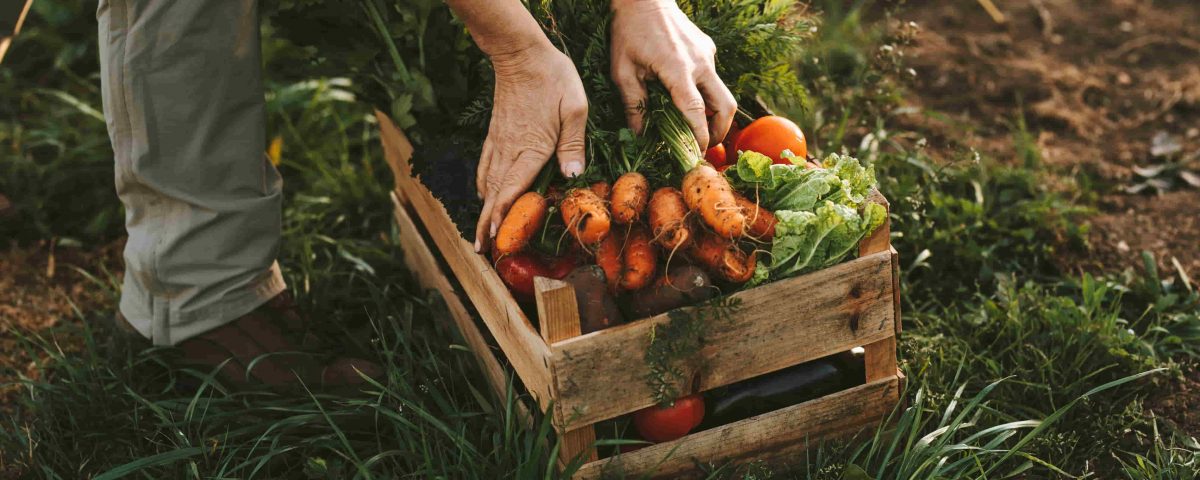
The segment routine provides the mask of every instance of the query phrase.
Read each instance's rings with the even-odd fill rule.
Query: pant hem
[[[157,346],[173,346],[211,330],[229,323],[252,311],[284,291],[287,287],[277,262],[272,264],[268,272],[253,283],[235,291],[230,292],[222,298],[213,301],[212,306],[191,312],[179,312],[173,308],[169,308],[168,331],[152,331],[152,312],[137,311],[132,302],[122,301],[120,307],[121,312],[132,326],[143,336],[149,339]]]

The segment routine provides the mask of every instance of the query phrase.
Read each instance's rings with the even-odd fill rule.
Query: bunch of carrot
[[[773,214],[749,199],[735,192],[723,175],[710,165],[701,163],[683,177],[680,187],[664,186],[651,193],[650,181],[639,172],[624,173],[611,184],[598,182],[588,187],[573,188],[561,194],[552,192],[545,196],[534,191],[526,193],[516,201],[499,227],[495,245],[498,256],[514,254],[524,249],[544,224],[551,204],[556,203],[567,232],[590,254],[604,271],[610,290],[627,292],[647,288],[658,278],[660,257],[671,261],[679,251],[691,262],[704,268],[709,274],[726,282],[739,284],[750,279],[756,265],[755,242],[769,242],[774,235],[775,220]]]

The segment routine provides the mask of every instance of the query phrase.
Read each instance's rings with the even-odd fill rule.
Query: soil
[[[104,270],[119,278],[121,252],[125,241],[121,240],[94,249],[50,247],[48,241],[24,247],[11,246],[7,251],[0,251],[0,415],[9,410],[13,395],[19,391],[19,387],[5,384],[16,381],[22,376],[37,379],[39,372],[36,366],[40,359],[29,354],[22,346],[21,337],[32,335],[45,335],[51,328],[73,322],[82,322],[81,314],[90,315],[98,311],[114,311],[116,302],[111,289],[100,286],[76,269],[80,269],[105,282]],[[82,339],[80,335],[63,335],[52,338],[63,351],[69,352],[77,349]]]
[[[1000,23],[976,0],[908,2],[898,17],[921,27],[914,45],[905,51],[916,74],[912,99],[914,106],[948,115],[951,121],[936,121],[938,129],[951,129],[933,137],[953,139],[1003,161],[1022,161],[1013,128],[1023,114],[1046,166],[1063,180],[1054,188],[1079,191],[1075,178],[1084,177],[1098,195],[1099,216],[1091,220],[1090,252],[1066,259],[1067,269],[1083,271],[1113,271],[1140,264],[1140,250],[1152,251],[1165,271],[1174,271],[1171,260],[1175,257],[1194,279],[1200,276],[1200,191],[1168,172],[1175,186],[1160,196],[1127,194],[1123,188],[1142,181],[1133,168],[1172,162],[1189,163],[1184,168],[1200,175],[1200,61],[1200,3],[1183,0],[993,0],[1005,22]],[[1152,155],[1153,138],[1161,133],[1181,144],[1178,153]],[[934,122],[923,121],[925,130]]]
[[[1177,173],[1158,177],[1175,183],[1163,191],[1148,190],[1133,195],[1125,189],[1144,180],[1135,168],[1167,164],[1200,175],[1200,21],[1200,2],[1185,0],[992,0],[1004,21],[1000,22],[977,0],[928,0],[906,2],[898,18],[917,23],[920,32],[906,52],[908,65],[917,73],[909,98],[914,107],[942,115],[912,115],[902,121],[915,130],[928,134],[932,147],[950,150],[973,147],[996,159],[1015,163],[1024,162],[1013,131],[1022,115],[1043,163],[1056,179],[1049,187],[1087,199],[1082,185],[1092,192],[1097,213],[1089,219],[1089,251],[1066,255],[1061,266],[1067,271],[1110,272],[1141,266],[1141,251],[1153,252],[1165,277],[1181,270],[1195,282],[1200,276],[1200,189],[1188,185]],[[1200,371],[1193,369],[1164,395],[1148,401],[1149,410],[1187,434],[1200,436]],[[1154,152],[1155,136],[1169,138],[1180,145],[1175,153]]]

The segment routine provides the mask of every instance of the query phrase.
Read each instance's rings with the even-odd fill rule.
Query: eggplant
[[[840,354],[804,363],[775,372],[744,380],[710,392],[707,401],[709,408],[703,428],[709,428],[787,407],[837,392],[864,383],[862,355],[856,355],[851,352]]]

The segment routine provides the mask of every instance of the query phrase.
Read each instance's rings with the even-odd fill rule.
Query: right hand
[[[645,80],[658,79],[670,93],[673,102],[686,118],[702,151],[722,141],[730,127],[737,108],[735,98],[717,74],[715,63],[715,43],[695,25],[672,0],[612,0],[613,17],[611,28],[611,73],[623,96],[629,127],[638,132],[643,128],[643,108],[647,93]]]
[[[588,105],[582,82],[571,60],[544,38],[524,49],[491,57],[495,72],[494,101],[489,128],[477,172],[477,190],[484,202],[476,229],[475,250],[480,253],[491,242],[501,222],[515,200],[530,188],[539,172],[552,155],[556,156],[561,173],[568,178],[582,174],[585,167],[585,133]]]

